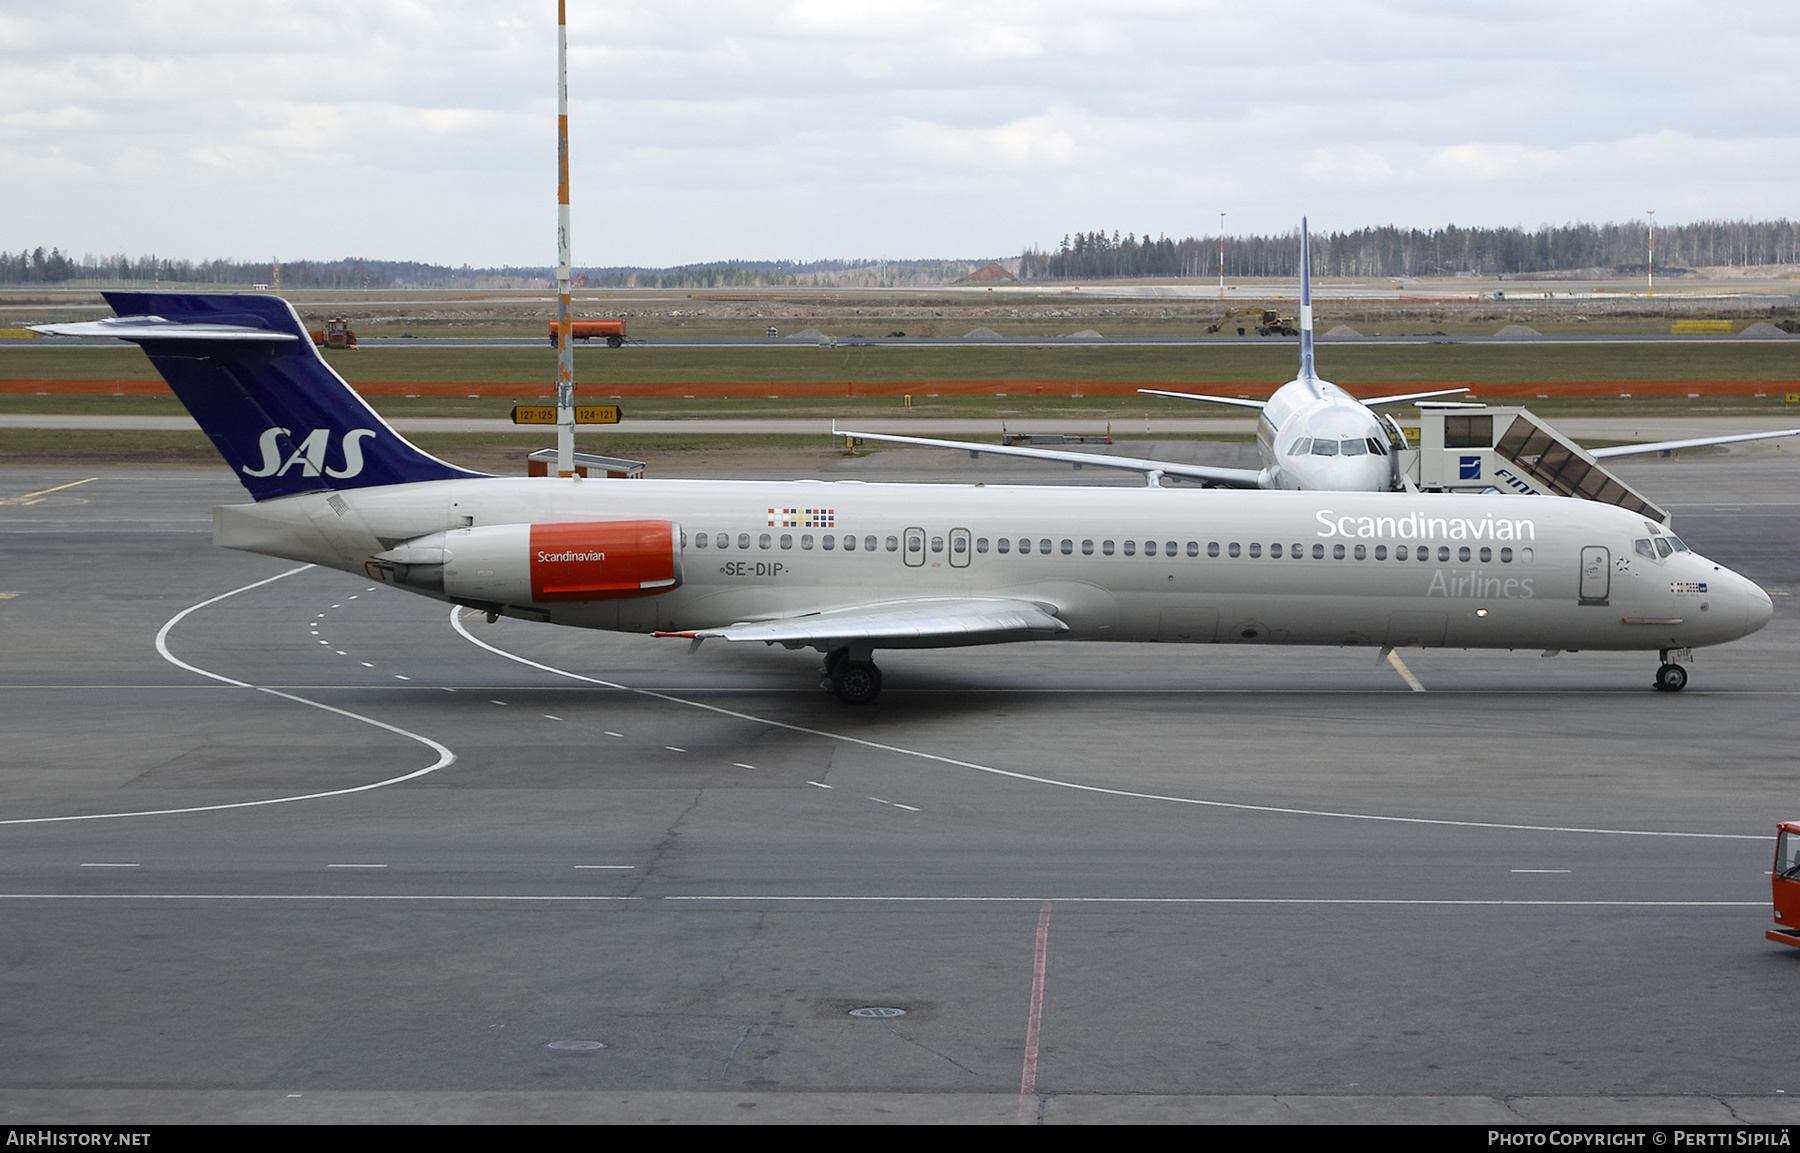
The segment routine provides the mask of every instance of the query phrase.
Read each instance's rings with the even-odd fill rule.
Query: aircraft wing
[[[816,645],[837,648],[855,642],[872,642],[884,647],[944,647],[1046,638],[1070,628],[1053,614],[1052,606],[1032,601],[1003,598],[930,598],[872,604],[763,621],[736,623],[722,627],[655,634],[692,638],[695,642],[715,638],[736,642],[755,641],[795,648]]]
[[[1776,431],[1639,444],[1632,444],[1587,450],[1590,456],[1599,459],[1701,447],[1713,445],[1800,435],[1800,428]]]
[[[1471,389],[1464,387],[1460,388],[1447,389],[1369,398],[1359,398],[1361,404],[1369,407],[1469,393]]]
[[[1245,398],[1235,398],[1212,395],[1148,389],[1138,389],[1137,393],[1180,399],[1201,401],[1260,410],[1266,406],[1266,402]]]
[[[1207,466],[1092,453],[1069,452],[1043,448],[995,445],[973,442],[857,432],[833,428],[834,434],[840,436],[967,451],[975,458],[984,453],[1072,464],[1077,467],[1089,466],[1135,472],[1145,475],[1154,487],[1159,476],[1167,475],[1196,480],[1212,485],[1237,488],[1260,488],[1263,474],[1261,470]]]

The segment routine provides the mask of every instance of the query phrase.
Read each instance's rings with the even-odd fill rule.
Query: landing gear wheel
[[[846,704],[864,704],[872,702],[879,694],[882,684],[882,675],[873,661],[854,661],[846,658],[839,661],[831,668],[830,677],[833,690],[839,699]]]
[[[1681,664],[1665,663],[1658,668],[1653,685],[1657,691],[1678,692],[1684,689],[1688,680],[1688,674]]]

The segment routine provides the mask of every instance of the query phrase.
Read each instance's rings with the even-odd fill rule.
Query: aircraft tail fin
[[[139,344],[256,501],[301,493],[479,476],[424,453],[388,425],[322,358],[290,303],[278,297],[258,294],[199,294],[111,291],[103,293],[118,319],[88,323],[40,326],[52,334],[118,337]]]
[[[1303,217],[1302,226],[1300,268],[1301,282],[1300,317],[1300,366],[1298,379],[1316,379],[1314,355],[1314,321],[1312,301],[1309,234],[1307,220]]]

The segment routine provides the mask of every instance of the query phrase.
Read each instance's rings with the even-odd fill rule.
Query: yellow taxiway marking
[[[47,489],[21,495],[17,497],[0,497],[0,505],[26,505],[38,503],[39,499],[51,493],[57,492],[101,479],[97,477],[91,477],[86,479]]]
[[[1390,651],[1387,660],[1414,692],[1426,692],[1425,688],[1404,663],[1397,652]]]

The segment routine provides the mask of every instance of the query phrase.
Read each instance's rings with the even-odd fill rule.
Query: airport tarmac
[[[1769,449],[1616,464],[1696,549],[1771,589],[1776,617],[1760,634],[1698,655],[1686,693],[1651,692],[1655,654],[1402,652],[1411,683],[1370,650],[1055,644],[879,654],[887,689],[873,708],[847,708],[818,688],[818,655],[496,623],[348,576],[212,547],[210,507],[245,499],[226,469],[0,468],[0,1036],[0,1121],[29,1124],[212,1121],[1336,1121],[1796,1123],[1800,1068],[1789,1043],[1800,952],[1765,941],[1774,823],[1800,815],[1793,750],[1800,689],[1800,460]],[[899,451],[839,465],[860,479],[981,477],[1004,463]],[[1007,479],[1118,483],[1019,464]]]

